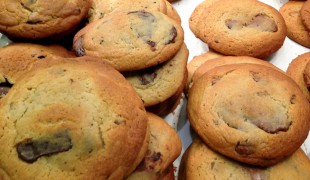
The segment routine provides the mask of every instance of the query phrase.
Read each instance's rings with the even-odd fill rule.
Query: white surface
[[[185,42],[188,47],[189,51],[189,61],[194,57],[208,51],[208,46],[197,38],[194,35],[189,28],[188,20],[189,20],[191,14],[197,5],[204,0],[180,0],[172,4],[176,9],[180,15],[182,20],[182,26],[184,30],[185,34]],[[309,49],[302,46],[298,44],[287,38],[286,38],[283,46],[275,53],[268,59],[271,63],[284,70],[285,72],[290,62],[299,55],[309,51]],[[175,127],[176,120],[179,116],[177,127],[178,133],[182,140],[182,154],[188,147],[192,141],[192,139],[195,134],[190,128],[190,126],[186,116],[186,98],[177,110],[181,112],[174,113],[178,116],[173,116],[169,115],[166,119],[170,122],[172,122],[170,118],[174,118],[173,122]],[[289,0],[260,0],[263,2],[272,6],[278,10],[282,5]],[[310,138],[309,135],[307,139],[302,146],[303,149],[307,154],[310,159]],[[176,160],[175,165],[178,166],[181,159],[181,156]]]

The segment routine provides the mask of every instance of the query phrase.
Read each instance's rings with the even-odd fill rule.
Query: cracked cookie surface
[[[142,11],[126,11],[114,13],[99,20],[89,24],[75,35],[73,44],[73,48],[77,55],[80,56],[88,55],[105,59],[115,68],[120,71],[128,71],[139,70],[165,62],[174,56],[183,44],[184,34],[182,27],[177,23],[162,13],[155,11]]]
[[[1,11],[0,16],[0,32],[12,38],[25,38],[29,39],[46,38],[56,38],[64,35],[69,32],[78,25],[81,21],[87,14],[88,10],[90,6],[90,0],[68,0],[56,1],[34,0],[18,0],[14,1],[0,0],[0,7]]]
[[[105,179],[119,177],[124,178],[130,174],[140,162],[146,152],[149,138],[149,132],[146,113],[142,102],[130,85],[122,75],[106,63],[84,57],[71,59],[66,61],[61,59],[56,62],[48,64],[43,62],[33,70],[29,72],[22,78],[16,82],[8,94],[1,100],[0,141],[1,145],[0,150],[0,168],[12,179]]]
[[[309,129],[309,117],[310,109],[308,101],[299,88],[292,79],[287,76],[282,72],[266,66],[255,64],[237,64],[235,65],[225,65],[214,68],[208,71],[195,82],[189,92],[188,103],[187,108],[188,116],[192,126],[204,141],[213,149],[223,154],[239,161],[251,164],[263,166],[268,166],[276,163],[290,155],[299,148],[307,136]]]

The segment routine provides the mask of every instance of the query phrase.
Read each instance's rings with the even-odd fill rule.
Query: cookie
[[[60,1],[26,0],[6,1],[2,0],[0,3],[0,8],[2,11],[0,14],[0,32],[12,38],[25,38],[30,39],[53,38],[57,38],[61,37],[70,32],[79,25],[79,24],[86,15],[90,6],[90,0],[64,0]]]
[[[0,98],[4,97],[8,92],[17,79],[32,68],[37,62],[42,61],[47,61],[52,58],[59,57],[74,57],[74,54],[70,52],[63,47],[59,45],[55,45],[45,46],[36,44],[26,43],[13,43],[9,45],[1,48],[0,49]]]
[[[194,56],[192,60],[187,64],[187,68],[188,74],[187,82],[185,90],[186,95],[187,94],[192,77],[197,68],[202,64],[211,59],[217,58],[222,56],[224,56],[213,51],[209,51],[207,52],[197,56]],[[203,2],[207,2],[209,1],[205,1]]]
[[[134,88],[146,107],[154,105],[163,102],[175,94],[180,88],[184,87],[183,84],[185,84],[186,78],[186,66],[189,52],[185,44],[183,45],[176,55],[170,60],[164,63],[143,70],[124,73],[123,74],[125,77]]]
[[[201,16],[204,12],[206,7],[207,7],[220,0],[205,0],[198,4],[197,6],[191,14],[190,18],[189,19],[189,25],[190,29],[195,35],[200,34],[200,31],[202,29],[197,27],[202,23],[199,22],[204,20],[201,17]]]
[[[245,63],[258,64],[270,67],[275,69],[283,73],[286,73],[272,64],[266,61],[260,59],[247,56],[223,56],[225,57],[214,58],[216,59],[211,59],[200,65],[195,72],[192,77],[189,87],[198,79],[205,73],[210,70],[216,67],[229,64],[238,64]]]
[[[282,6],[279,11],[283,17],[286,23],[287,29],[287,37],[303,46],[310,48],[310,37],[309,33],[304,26],[301,18],[300,11],[305,2],[301,1],[289,1]]]
[[[140,179],[144,179],[153,180],[160,179],[160,177],[164,176],[171,171],[171,166],[175,159],[180,155],[182,147],[181,141],[176,131],[163,119],[151,113],[147,113],[148,117],[150,126],[150,141],[147,153],[143,160],[137,168],[128,178],[128,180]]]
[[[209,6],[205,7],[200,16],[199,24],[192,28],[197,28],[197,30],[193,30],[194,33],[198,31],[195,35],[204,42],[207,43],[210,48],[222,54],[228,55],[249,56],[261,58],[265,58],[278,50],[283,45],[286,35],[286,28],[285,23],[280,13],[272,7],[259,1],[253,0],[244,1],[236,0],[222,0],[215,2]]]
[[[88,55],[105,59],[115,68],[120,71],[131,71],[143,69],[162,63],[172,58],[182,46],[184,38],[183,27],[162,13],[155,11],[131,11],[127,12],[123,12],[115,13],[89,24],[75,35],[74,39],[73,48],[77,55],[80,56]]]
[[[262,166],[270,166],[280,161],[284,158],[290,155],[299,148],[306,138],[308,134],[310,125],[310,108],[309,103],[295,82],[289,77],[283,73],[272,68],[262,65],[261,64],[239,64],[219,66],[208,71],[197,80],[190,89],[188,98],[187,111],[188,117],[192,127],[203,140],[206,144],[216,151],[224,155],[245,163]]]
[[[303,25],[304,25],[308,32],[309,30],[310,32],[310,22],[309,24],[310,18],[310,3],[309,1],[305,1],[300,11],[300,16],[302,20]]]
[[[102,18],[112,13],[120,11],[126,11],[130,10],[134,11],[137,10],[158,11],[163,13],[180,23],[181,22],[180,17],[173,7],[172,7],[170,3],[165,0],[137,0],[133,1],[127,0],[93,0],[88,16],[89,22],[92,22]]]
[[[131,86],[124,77],[107,63],[84,57],[65,60],[58,59],[59,63],[45,65],[42,61],[40,68],[36,68],[26,74],[14,84],[10,91],[1,101],[0,124],[0,152],[0,166],[11,179],[104,179],[125,178],[135,169],[142,160],[147,150],[149,135],[147,116],[142,102]]]
[[[182,164],[181,164],[183,171],[178,171],[182,174],[179,174],[179,180],[187,179],[189,180],[196,179],[194,180],[215,179],[295,179],[306,180],[310,178],[310,161],[303,151],[300,148],[290,156],[276,165],[266,168],[262,168],[254,166],[250,166],[233,160],[215,152],[206,145],[199,139],[197,137],[186,151],[186,156],[182,156]]]
[[[308,88],[310,84],[310,74],[308,74],[305,72],[307,68],[307,65],[310,60],[310,52],[299,55],[299,56],[292,60],[288,67],[286,72],[288,76],[289,76],[296,82],[307,98],[310,102],[310,96]]]

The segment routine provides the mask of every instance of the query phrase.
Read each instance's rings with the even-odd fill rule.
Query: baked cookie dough
[[[154,105],[163,102],[172,96],[178,91],[179,87],[184,87],[186,79],[186,67],[189,51],[184,43],[181,48],[173,58],[161,64],[143,70],[124,73],[123,74],[125,77],[135,89],[137,93],[141,98],[143,102],[146,107]]]
[[[193,141],[193,142],[183,155],[180,167],[179,180],[194,180],[217,179],[233,179],[237,180],[258,179],[268,179],[272,180],[281,179],[294,179],[305,180],[310,179],[310,161],[301,148],[300,148],[290,156],[272,167],[262,168],[254,166],[250,166],[233,160],[222,155],[217,153],[211,149],[198,138]]]
[[[1,11],[0,14],[0,32],[6,35],[10,38],[25,38],[30,39],[53,38],[57,38],[61,37],[70,32],[77,27],[84,17],[86,16],[90,6],[90,0],[63,0],[59,1],[33,0],[13,0],[15,1],[0,0],[0,7]]]
[[[148,151],[143,160],[137,168],[127,179],[130,180],[138,180],[142,179],[151,180],[158,180],[170,173],[170,167],[172,164],[181,153],[182,146],[180,138],[175,130],[163,119],[151,113],[147,113],[148,118],[150,126],[150,142],[148,147]]]
[[[310,102],[309,85],[310,87],[310,75],[307,69],[310,68],[310,65],[308,65],[310,61],[310,52],[308,52],[300,55],[291,61],[291,62],[288,67],[286,72],[288,76],[289,76],[296,82],[307,98]]]
[[[10,179],[104,179],[125,178],[135,169],[142,160],[147,150],[149,139],[149,132],[147,116],[142,102],[131,86],[121,74],[105,62],[94,60],[84,57],[64,61],[59,59],[59,63],[48,65],[42,64],[28,73],[17,81],[6,96],[1,100],[0,125],[0,167]]]
[[[303,46],[310,48],[310,37],[309,33],[305,27],[303,23],[301,18],[300,11],[305,2],[301,1],[289,1],[282,6],[279,11],[283,17],[286,23],[287,29],[287,37]]]
[[[308,135],[310,124],[310,108],[309,103],[304,95],[295,82],[285,74],[272,68],[263,65],[253,64],[235,64],[219,66],[208,71],[194,83],[189,92],[187,108],[188,117],[192,127],[207,145],[216,151],[235,160],[250,164],[262,166],[269,166],[275,164],[284,158],[289,156],[300,147]]]
[[[259,1],[253,0],[242,1],[238,0],[220,0],[222,1],[217,1],[206,7],[203,10],[196,25],[190,25],[190,27],[197,37],[209,45],[209,47],[216,51],[226,55],[253,56],[251,57],[265,58],[278,50],[283,45],[286,35],[286,28],[285,23],[280,13],[272,7]]]
[[[176,54],[183,44],[184,36],[183,30],[180,24],[177,23],[162,13],[155,11],[125,11],[114,13],[99,20],[89,24],[77,33],[74,38],[73,45],[74,50],[78,56],[82,56],[86,55],[105,59],[115,68],[120,71],[130,71],[144,69],[164,62],[172,58]]]
[[[179,15],[175,9],[170,3],[165,0],[133,0],[135,1],[129,0],[93,0],[92,3],[91,7],[88,14],[88,18],[90,22],[92,22],[102,18],[110,14],[118,11],[139,10],[145,10],[158,11],[163,13],[180,23],[181,23],[181,20]]]

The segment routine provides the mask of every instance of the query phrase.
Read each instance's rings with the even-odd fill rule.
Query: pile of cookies
[[[22,0],[8,3],[0,3],[0,7],[4,10],[0,15],[0,31],[15,42],[0,49],[0,104],[1,108],[0,117],[0,179],[108,179],[174,179],[174,162],[181,152],[181,141],[176,131],[158,115],[168,114],[177,103],[185,85],[187,75],[186,70],[188,51],[184,41],[184,35],[179,16],[171,4],[167,0],[123,1],[76,0],[70,1],[26,1]],[[58,44],[66,44],[65,48]]]
[[[246,56],[222,56],[209,52],[197,57],[187,65],[192,69],[191,78],[188,85],[188,94],[187,113],[191,126],[198,136],[183,156],[178,179],[207,179],[215,175],[220,178],[247,177],[271,177],[275,178],[300,177],[310,177],[310,173],[304,169],[310,169],[310,162],[307,156],[299,148],[307,137],[310,127],[310,108],[308,100],[295,81],[278,68],[270,63],[260,59]],[[223,168],[228,169],[224,172],[219,173]],[[283,170],[287,173],[277,174]],[[300,172],[302,175],[294,176]],[[295,170],[289,170],[293,166]],[[235,170],[239,173],[234,174]],[[303,165],[293,164],[298,163]]]
[[[194,34],[203,41],[207,43],[211,51],[193,58],[188,65],[188,79],[186,89],[188,99],[187,106],[187,113],[190,124],[197,136],[190,146],[183,155],[179,171],[179,179],[310,179],[310,161],[300,147],[307,137],[310,127],[310,108],[308,99],[309,95],[307,67],[310,58],[308,53],[300,56],[291,63],[287,73],[281,70],[267,61],[255,57],[265,58],[271,55],[281,47],[286,36],[286,26],[280,13],[275,9],[259,1],[215,0],[213,1],[203,1],[193,12],[190,19],[190,27]]]

